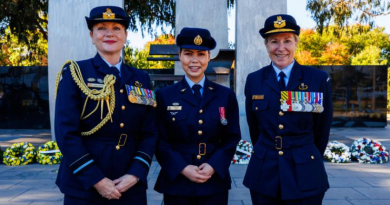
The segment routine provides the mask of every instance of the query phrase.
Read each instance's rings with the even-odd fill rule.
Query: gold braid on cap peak
[[[104,119],[97,125],[89,131],[81,132],[81,136],[87,136],[91,135],[96,132],[104,126],[110,119],[112,123],[112,116],[115,106],[115,94],[114,85],[117,78],[113,75],[106,75],[103,81],[103,88],[99,90],[93,89],[92,90],[86,85],[82,76],[81,71],[78,65],[75,61],[68,60],[64,65],[70,63],[69,67],[73,79],[80,89],[87,97],[85,102],[83,108],[80,118],[82,121],[89,117],[94,113],[95,113],[101,102],[101,118],[103,118],[103,113],[104,101],[107,104],[108,112]],[[85,116],[84,115],[87,103],[89,98],[93,100],[98,101],[96,108],[92,112]],[[60,78],[62,74],[63,68],[57,75],[55,87],[55,96],[57,95]]]

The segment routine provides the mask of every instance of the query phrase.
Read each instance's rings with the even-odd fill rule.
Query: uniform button
[[[172,118],[172,121],[175,121],[175,118]]]
[[[123,128],[124,127],[124,123],[120,123],[120,127]]]
[[[255,110],[258,110],[258,107],[256,107]]]
[[[199,120],[199,124],[203,124],[203,120]]]
[[[281,110],[279,113],[280,116],[284,116],[284,114]]]
[[[315,159],[314,156],[310,156],[312,157],[310,158],[314,160]]]
[[[202,135],[203,132],[200,130],[198,131],[198,135]]]
[[[125,91],[122,89],[120,89],[120,93],[123,93]]]
[[[203,113],[203,109],[200,109],[199,112],[201,115]]]
[[[126,108],[124,105],[120,108],[123,110],[127,109]]]
[[[282,130],[284,127],[281,123],[279,126],[279,130],[280,128]]]
[[[278,155],[279,154],[281,156],[284,154],[283,151],[279,151]]]

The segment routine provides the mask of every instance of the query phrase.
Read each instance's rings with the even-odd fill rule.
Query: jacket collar
[[[193,93],[191,88],[189,86],[185,79],[184,80],[184,76],[180,83],[179,81],[178,87],[182,97],[184,101],[186,101],[194,105],[195,106],[199,106]],[[201,106],[201,108],[205,106],[207,103],[211,101],[211,100],[215,95],[214,90],[214,86],[212,82],[207,79],[207,77],[206,77],[203,89],[203,91],[200,108]]]
[[[286,89],[290,91],[294,90],[300,85],[302,80],[304,76],[302,67],[296,60],[292,69],[291,73]],[[274,70],[271,63],[270,65],[264,68],[265,69],[265,81],[268,86],[276,92],[279,93],[281,92],[278,83]]]

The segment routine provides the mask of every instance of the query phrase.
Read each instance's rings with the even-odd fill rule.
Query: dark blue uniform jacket
[[[114,180],[126,174],[136,175],[141,181],[135,185],[123,194],[123,198],[129,195],[136,195],[140,193],[144,193],[147,187],[147,176],[157,140],[157,129],[155,119],[156,109],[151,106],[132,104],[128,99],[125,84],[134,86],[136,81],[142,84],[143,88],[151,89],[150,79],[147,74],[123,63],[121,67],[121,77],[116,73],[117,79],[115,85],[115,108],[112,116],[113,122],[109,121],[98,131],[90,136],[81,136],[81,131],[89,131],[101,121],[101,106],[95,113],[85,120],[79,120],[87,96],[81,91],[72,78],[68,64],[64,66],[62,77],[57,94],[55,114],[55,132],[59,147],[64,156],[59,171],[56,183],[64,194],[84,198],[101,197],[93,186],[95,184],[105,177]],[[96,84],[97,79],[103,80],[107,74],[115,74],[115,68],[109,68],[98,53],[94,58],[78,62],[84,81],[88,83],[94,77]],[[127,134],[126,144],[119,149],[115,150],[121,134]],[[96,106],[97,101],[89,99],[85,113],[90,113]],[[103,118],[105,117],[108,111],[105,104]]]
[[[155,190],[161,193],[173,195],[190,196],[202,196],[211,195],[229,190],[231,187],[231,180],[229,172],[229,167],[237,144],[241,138],[240,134],[238,104],[234,92],[230,89],[209,81],[206,77],[201,103],[199,105],[188,84],[184,79],[180,82],[157,91],[157,100],[158,104],[157,113],[157,121],[159,133],[158,147],[156,151],[156,156],[162,168],[159,175],[155,186]],[[187,165],[194,165],[198,166],[205,162],[211,165],[215,171],[214,175],[206,182],[201,184],[192,182],[180,173]],[[219,107],[224,107],[226,113],[227,125],[222,125],[220,119]],[[206,143],[206,155],[199,159],[196,157],[199,153],[199,143]],[[181,106],[181,110],[168,110],[168,106],[174,105]],[[205,151],[203,146],[201,146],[201,152]]]
[[[249,188],[264,195],[275,197],[281,190],[281,197],[286,200],[304,198],[317,195],[326,191],[329,187],[322,157],[328,141],[333,111],[331,98],[332,96],[330,80],[327,73],[311,67],[301,66],[295,61],[287,87],[287,91],[322,92],[324,96],[323,103],[324,109],[323,113],[301,112],[283,112],[280,107],[281,94],[274,69],[270,65],[248,75],[245,91],[246,99],[246,111],[250,132],[251,139],[254,145],[254,152],[249,163],[244,180],[244,185]],[[308,86],[307,90],[300,90],[299,86],[303,83]],[[265,99],[252,99],[254,95],[263,95]],[[275,137],[281,136],[282,142]],[[275,142],[279,148],[283,148],[276,149]]]

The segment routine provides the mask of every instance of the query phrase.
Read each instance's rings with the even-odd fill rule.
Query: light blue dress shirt
[[[185,79],[191,89],[192,93],[194,93],[193,89],[192,91],[192,86],[197,83],[192,82],[185,74]],[[199,83],[198,83],[201,87],[200,92],[202,97],[203,93],[204,84],[205,80],[205,75]]]
[[[119,72],[119,76],[121,76],[121,69],[120,69],[122,64],[122,60],[123,61],[121,57],[120,58],[119,62],[117,64],[113,65],[112,65],[107,61],[103,58],[105,57],[102,57],[103,61],[106,62],[109,67],[113,67],[113,66],[117,68]]]
[[[285,67],[281,70],[272,63],[273,68],[275,71],[278,82],[280,79],[279,74],[282,70],[284,72],[285,76],[284,78],[286,86],[286,88],[291,74],[291,73],[295,60],[293,60],[292,63],[291,63]]]

